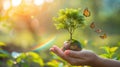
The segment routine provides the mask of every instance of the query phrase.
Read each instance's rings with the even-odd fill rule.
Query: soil
[[[79,41],[72,39],[73,40],[68,40],[64,42],[64,45],[62,49],[63,51],[67,50],[71,50],[78,51],[82,50],[81,43]]]

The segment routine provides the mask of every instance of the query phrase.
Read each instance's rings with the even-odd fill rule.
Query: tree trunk
[[[72,33],[70,31],[70,40],[72,40]]]

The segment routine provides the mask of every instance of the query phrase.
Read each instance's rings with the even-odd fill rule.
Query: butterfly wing
[[[100,29],[96,29],[95,32],[97,33],[101,33],[103,31]]]
[[[95,23],[93,21],[90,25],[90,28],[94,29],[95,27]]]
[[[90,12],[87,7],[86,10],[85,8],[83,14],[85,17],[89,17],[90,16]]]
[[[107,35],[105,33],[102,35],[100,35],[100,38],[103,39],[107,38]]]

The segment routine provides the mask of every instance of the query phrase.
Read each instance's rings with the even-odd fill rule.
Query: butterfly
[[[95,27],[95,23],[93,21],[90,25],[90,28],[94,29]]]
[[[102,35],[100,35],[100,38],[103,39],[107,38],[107,35],[105,33]]]
[[[96,33],[101,34],[103,32],[100,28],[96,28],[96,26],[94,22],[93,21],[90,25],[90,28],[94,30]],[[105,33],[99,36],[102,40],[103,39],[107,38],[107,35]]]
[[[96,29],[95,32],[97,33],[101,33],[103,31],[100,29]]]
[[[90,12],[87,7],[85,10],[84,8],[83,14],[85,17],[89,17],[90,16]]]

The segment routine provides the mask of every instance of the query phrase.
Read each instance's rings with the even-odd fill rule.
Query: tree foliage
[[[55,25],[57,29],[63,29],[67,30],[70,34],[70,39],[72,39],[72,35],[75,30],[80,27],[84,25],[84,16],[83,16],[81,11],[78,7],[78,9],[74,9],[70,8],[72,9],[65,8],[67,9],[62,9],[58,12],[58,16],[53,18],[54,22],[55,21],[54,25]]]

